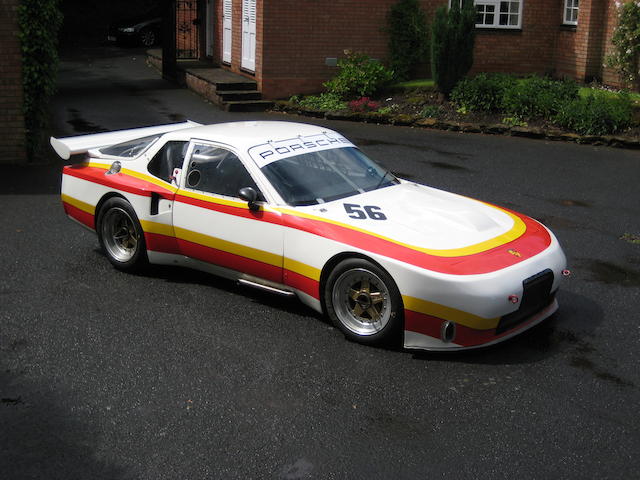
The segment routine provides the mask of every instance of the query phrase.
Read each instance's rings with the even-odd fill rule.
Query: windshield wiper
[[[384,181],[387,176],[387,175],[391,175],[391,177],[395,178],[391,172],[390,170],[385,170],[385,172],[378,184],[376,186],[374,190],[380,188],[380,187]]]

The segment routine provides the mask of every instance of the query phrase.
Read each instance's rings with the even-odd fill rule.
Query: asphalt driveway
[[[421,354],[370,348],[348,342],[327,321],[294,301],[269,296],[205,274],[172,268],[154,268],[141,276],[115,271],[99,250],[96,237],[65,218],[58,198],[60,162],[28,168],[5,168],[0,180],[2,255],[0,259],[0,468],[3,478],[83,479],[318,478],[635,478],[640,470],[639,367],[640,246],[620,238],[626,233],[640,235],[639,152],[523,139],[319,120],[267,114],[228,114],[191,93],[166,82],[147,66],[140,50],[109,49],[76,51],[62,62],[53,115],[53,134],[61,136],[189,119],[204,123],[249,119],[280,119],[319,123],[344,133],[372,157],[401,176],[519,210],[544,222],[555,232],[566,251],[573,274],[560,292],[560,311],[546,323],[503,345],[469,354]]]

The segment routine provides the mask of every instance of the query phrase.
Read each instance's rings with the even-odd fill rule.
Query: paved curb
[[[640,137],[629,137],[608,135],[604,136],[593,136],[581,135],[551,128],[545,129],[534,127],[509,126],[504,124],[493,124],[489,125],[481,124],[452,122],[406,114],[395,115],[372,112],[328,112],[304,108],[286,101],[276,101],[273,111],[325,119],[406,126],[471,133],[481,133],[493,135],[505,135],[556,141],[561,141],[598,146],[607,146],[619,148],[640,149]]]

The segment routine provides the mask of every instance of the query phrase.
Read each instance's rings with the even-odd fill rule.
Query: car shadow
[[[419,351],[401,348],[401,340],[395,345],[374,348],[409,354],[417,361],[469,363],[493,365],[537,363],[555,355],[562,355],[570,357],[573,363],[589,364],[587,356],[596,352],[596,348],[592,342],[593,332],[603,320],[603,310],[597,302],[585,296],[569,291],[561,291],[559,296],[560,306],[559,311],[538,325],[501,343],[472,350],[447,352],[437,352]],[[287,313],[305,317],[311,317],[333,327],[332,323],[326,316],[315,311],[303,304],[295,297],[287,297],[242,285],[234,281],[208,273],[179,266],[149,265],[141,271],[127,274],[148,278],[159,279],[169,283],[205,286],[231,294],[241,295],[251,302]],[[101,249],[97,246],[94,250],[96,254],[106,259]]]
[[[229,293],[241,295],[247,298],[250,302],[277,309],[287,313],[303,316],[311,316],[328,323],[324,317],[299,301],[297,297],[280,295],[249,286],[241,285],[234,281],[205,272],[184,267],[159,265],[149,265],[141,271],[133,273],[134,275],[163,280],[170,283],[196,285],[205,286]],[[103,252],[97,247],[95,251],[104,256]]]

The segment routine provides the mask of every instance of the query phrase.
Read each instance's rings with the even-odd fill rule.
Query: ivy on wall
[[[613,52],[608,58],[608,65],[617,69],[623,81],[637,88],[640,87],[640,1],[634,0],[629,0],[625,2],[616,1],[615,5],[618,10],[618,24],[611,39],[614,46]]]
[[[55,90],[56,76],[58,61],[58,34],[62,21],[62,15],[59,8],[59,0],[21,0],[18,10],[19,37],[21,42],[25,124],[27,136],[27,153],[31,159],[37,152],[42,140],[47,123],[49,101]]]

